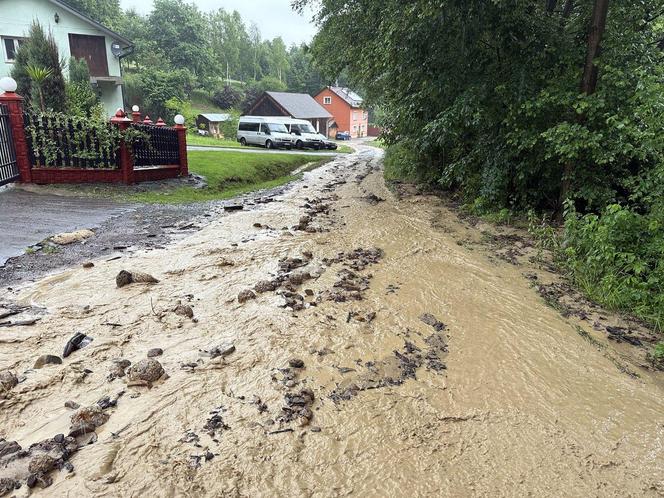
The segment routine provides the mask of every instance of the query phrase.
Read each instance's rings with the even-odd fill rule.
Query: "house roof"
[[[330,118],[333,116],[308,94],[300,93],[274,92],[269,91],[265,93],[274,100],[287,112],[294,118],[299,119],[322,118]]]
[[[125,46],[133,46],[133,43],[129,39],[110,29],[83,13],[72,7],[65,2],[60,0],[47,0],[75,16],[89,23],[115,40],[125,44]]]
[[[199,114],[199,118],[201,116],[211,122],[224,122],[229,120],[231,116],[229,115],[231,114],[217,114],[208,113],[204,114]]]
[[[348,88],[342,87],[329,86],[330,90],[336,94],[344,100],[353,107],[361,107],[363,100],[358,94]]]

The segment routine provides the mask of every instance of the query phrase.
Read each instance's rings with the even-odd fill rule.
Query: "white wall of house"
[[[111,53],[112,38],[91,24],[63,9],[48,0],[0,0],[0,35],[2,42],[0,49],[0,77],[9,76],[13,67],[13,63],[7,60],[4,38],[22,38],[27,37],[31,23],[37,19],[45,30],[51,32],[58,46],[60,58],[68,61],[71,55],[69,40],[69,33],[75,34],[101,36],[105,36],[109,76],[116,77],[121,77],[120,60]],[[101,101],[110,116],[114,114],[117,109],[123,107],[122,87],[112,82],[102,82],[97,85]],[[55,22],[55,13],[59,15],[59,23]],[[68,74],[65,68],[65,76]]]

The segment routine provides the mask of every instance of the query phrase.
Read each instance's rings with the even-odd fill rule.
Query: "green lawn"
[[[219,139],[209,136],[203,136],[196,134],[187,134],[187,145],[203,146],[226,147],[234,148],[238,148],[242,146],[235,140],[231,139]]]
[[[209,186],[204,189],[195,189],[191,187],[180,187],[172,190],[138,193],[130,196],[131,200],[152,203],[183,203],[227,199],[246,192],[279,186],[295,179],[300,175],[292,175],[293,171],[304,165],[309,165],[308,169],[312,169],[328,161],[314,155],[302,154],[295,155],[251,154],[229,151],[190,151],[188,155],[190,172],[205,176]]]

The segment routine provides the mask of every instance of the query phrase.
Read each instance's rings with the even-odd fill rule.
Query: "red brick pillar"
[[[133,106],[132,111],[132,121],[135,123],[140,123],[141,121],[141,115],[140,110],[138,106]]]
[[[17,164],[20,172],[21,182],[28,183],[32,183],[32,177],[31,172],[32,166],[30,162],[25,134],[23,115],[23,97],[13,92],[5,92],[0,94],[0,103],[7,105],[9,112],[9,117],[16,154]]]
[[[187,149],[186,136],[186,127],[181,124],[176,124],[175,126],[178,136],[179,151],[180,161],[180,176],[189,176],[188,167]]]
[[[126,184],[131,184],[135,183],[134,176],[134,171],[133,156],[124,140],[122,140],[120,144],[120,167],[122,174],[122,182]],[[122,131],[126,130],[130,125],[131,121],[122,110],[119,109],[116,114],[111,120],[111,123],[115,124]]]

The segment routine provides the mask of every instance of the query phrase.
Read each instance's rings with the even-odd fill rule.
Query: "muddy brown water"
[[[397,200],[382,181],[380,152],[367,147],[316,170],[272,204],[222,218],[167,249],[136,253],[113,262],[99,261],[93,269],[70,269],[3,297],[46,307],[50,313],[34,326],[0,330],[0,369],[9,368],[28,377],[0,402],[0,437],[18,441],[23,447],[68,430],[71,411],[63,406],[68,399],[89,406],[103,396],[125,392],[98,433],[98,440],[72,456],[73,473],[55,471],[53,485],[37,494],[47,496],[661,496],[664,491],[664,402],[660,386],[648,375],[635,379],[621,372],[554,310],[544,304],[514,265],[491,262],[483,253],[456,243],[469,231],[434,197],[416,196]],[[267,292],[239,305],[238,293],[278,274],[278,260],[312,253],[307,269],[318,276],[294,290],[312,289],[315,297],[333,289],[344,263],[323,264],[323,259],[358,248],[382,248],[383,258],[356,273],[369,281],[361,301],[324,301],[296,312],[284,307],[280,292]],[[106,379],[113,357],[138,362],[155,346],[165,351],[158,359],[169,376],[149,388]],[[310,425],[279,421],[285,395],[307,387],[315,392]],[[412,345],[411,358],[427,354],[432,334],[439,334],[448,347],[440,359],[447,369],[428,368],[426,361],[417,361],[410,376],[396,358]],[[67,339],[79,331],[95,340],[57,365],[31,371],[35,358],[44,353],[60,354]],[[329,204],[329,213],[316,215],[310,224],[320,232],[281,230],[298,224],[308,197]],[[115,274],[126,268],[149,272],[161,283],[114,288]],[[231,341],[237,350],[225,357],[208,358],[198,351]],[[290,369],[297,386],[284,386],[284,370],[293,356],[304,360],[305,369]],[[171,312],[179,301],[192,306],[197,322]],[[447,326],[440,334],[419,318],[427,312]],[[330,394],[351,389],[349,399],[331,399]],[[24,484],[16,493],[20,497],[29,492]],[[370,193],[384,201],[366,202]],[[218,414],[224,424],[208,422]],[[443,218],[446,230],[434,229]],[[374,312],[375,319],[356,320]]]

